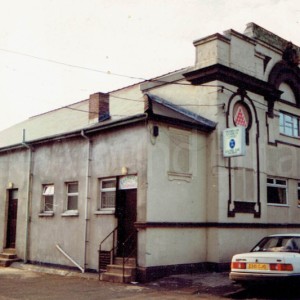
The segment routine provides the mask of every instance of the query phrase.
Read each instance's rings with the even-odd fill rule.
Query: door
[[[17,190],[9,190],[8,193],[8,198],[9,196],[8,203],[8,212],[7,227],[6,244],[6,248],[15,248],[16,239],[16,235],[17,215],[18,202],[17,195]]]
[[[137,238],[137,232],[134,223],[136,222],[137,212],[137,207],[136,209],[137,201],[137,189],[129,189],[127,190],[121,190],[118,192],[117,207],[118,229],[118,246],[117,255],[126,257],[131,256],[136,256]],[[122,244],[125,242],[124,250]]]

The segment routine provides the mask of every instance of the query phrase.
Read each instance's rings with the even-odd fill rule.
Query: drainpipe
[[[28,173],[27,194],[26,210],[25,215],[26,219],[25,228],[25,235],[24,256],[24,263],[27,263],[28,259],[29,234],[30,228],[29,224],[31,219],[30,212],[31,207],[32,191],[33,176],[32,172],[33,168],[33,148],[25,142],[25,129],[23,129],[23,138],[22,145],[28,149],[29,151],[28,169],[29,169]]]
[[[86,139],[88,143],[87,146],[87,156],[86,175],[86,181],[85,200],[85,221],[84,240],[84,272],[86,269],[87,254],[88,238],[88,224],[89,218],[88,219],[89,200],[90,200],[89,193],[90,175],[90,171],[91,151],[91,143],[92,143],[89,137],[85,135],[84,131],[82,129],[81,134],[81,136]]]

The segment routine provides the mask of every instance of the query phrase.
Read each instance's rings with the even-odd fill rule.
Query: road
[[[145,284],[121,284],[98,281],[97,274],[83,275],[80,273],[58,271],[53,269],[51,272],[42,268],[43,272],[36,270],[41,270],[41,268],[29,267],[27,265],[25,269],[13,267],[7,268],[0,268],[0,300],[29,299],[46,300],[44,299],[71,300],[82,300],[86,299],[91,300],[95,299],[100,300],[120,299],[125,300],[177,300],[208,299],[212,300],[227,299],[249,299],[264,300],[268,299],[285,300],[289,299],[293,300],[300,299],[300,295],[299,284],[294,287],[288,286],[273,285],[244,289],[240,286],[232,283],[228,278],[228,274],[224,273],[206,273],[174,275],[155,281]]]
[[[188,287],[179,286],[179,288],[171,285],[163,286],[154,284],[150,285],[119,284],[97,281],[96,277],[89,279],[80,277],[56,275],[13,268],[0,268],[0,300],[19,299],[50,299],[75,300],[87,299],[91,300],[95,299],[99,300],[104,299],[128,299],[132,300],[143,299],[177,300],[192,299],[225,299],[216,295],[213,298],[211,294],[201,293],[201,295]]]

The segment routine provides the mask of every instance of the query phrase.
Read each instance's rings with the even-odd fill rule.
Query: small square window
[[[100,195],[99,199],[98,210],[110,210],[110,211],[115,209],[116,199],[116,178],[110,178],[108,179],[104,179],[100,180]]]
[[[43,186],[42,201],[42,212],[53,212],[54,202],[54,185],[52,184],[48,184],[50,185],[45,185]]]
[[[286,180],[276,180],[275,183],[276,181],[276,185],[286,186]]]

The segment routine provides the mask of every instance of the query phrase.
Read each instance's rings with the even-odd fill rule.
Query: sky
[[[230,28],[243,33],[248,23],[253,22],[295,44],[300,46],[300,7],[297,0],[83,0],[0,0],[0,131],[33,116],[86,99],[92,94],[98,92],[107,92],[147,79],[168,73],[194,64],[195,56],[193,41],[215,33],[222,33]]]

